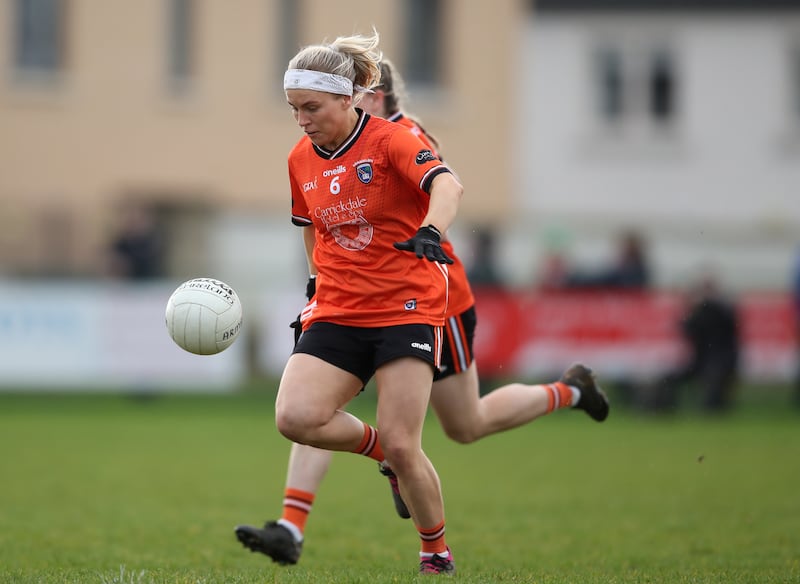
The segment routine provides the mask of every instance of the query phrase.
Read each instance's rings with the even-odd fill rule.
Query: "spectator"
[[[495,256],[495,237],[491,229],[484,227],[480,227],[473,230],[474,237],[473,254],[473,258],[467,273],[469,282],[474,286],[500,286],[502,282],[497,270]]]
[[[721,296],[716,280],[709,274],[705,274],[691,292],[688,310],[681,323],[681,330],[688,346],[689,355],[685,364],[667,375],[656,385],[655,408],[662,409],[677,406],[679,389],[688,382],[695,381],[702,385],[702,408],[709,412],[718,412],[726,410],[732,405],[733,389],[738,371],[739,353],[738,319],[735,306]]]
[[[634,289],[647,287],[650,283],[650,271],[646,257],[644,240],[637,232],[630,230],[623,233],[620,238],[617,256],[612,264],[607,268],[595,273],[572,273],[568,279],[568,285],[575,287],[601,287]]]
[[[540,291],[555,291],[560,290],[566,287],[568,283],[568,271],[566,258],[560,251],[553,249],[547,251],[543,258],[541,267],[536,277],[536,285]]]
[[[121,230],[110,244],[110,271],[112,275],[123,279],[142,280],[157,278],[162,276],[163,242],[161,233],[150,210],[143,206],[135,205],[126,209]]]

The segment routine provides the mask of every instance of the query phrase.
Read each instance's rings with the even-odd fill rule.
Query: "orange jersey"
[[[465,267],[458,256],[455,253],[451,241],[442,241],[442,248],[446,254],[454,260],[453,264],[449,266],[449,289],[448,304],[446,313],[446,317],[459,315],[471,307],[475,304],[475,299],[468,280]]]
[[[449,266],[449,293],[446,317],[458,315],[474,305],[474,296],[467,278],[466,270],[459,257],[455,254],[452,244],[448,241],[443,241],[442,247],[446,254],[454,260],[453,264]],[[406,127],[424,143],[438,156],[436,149],[422,128],[410,118],[401,113],[397,112],[386,119]]]
[[[386,118],[387,120],[401,125],[407,128],[425,144],[434,154],[439,155],[434,144],[422,128],[412,119],[404,115],[402,112],[398,111]]]
[[[413,134],[401,126],[359,111],[359,118],[355,128],[346,141],[332,153],[314,144],[304,136],[292,150],[288,158],[292,203],[292,223],[301,226],[314,225],[316,240],[312,257],[318,270],[316,296],[303,312],[304,329],[317,320],[359,327],[378,327],[417,323],[441,326],[444,321],[448,291],[447,266],[416,257],[413,253],[394,249],[393,243],[407,240],[415,234],[428,210],[430,184],[435,177],[450,170]]]

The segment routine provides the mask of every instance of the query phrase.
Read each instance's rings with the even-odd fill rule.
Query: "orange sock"
[[[549,413],[557,409],[571,406],[573,398],[572,390],[567,385],[559,381],[544,386],[548,394],[548,405],[547,412]]]
[[[417,526],[421,541],[421,554],[436,554],[447,555],[447,546],[445,540],[445,525],[444,520],[437,525],[431,528],[421,528]]]
[[[364,424],[364,435],[361,442],[353,452],[367,456],[381,463],[385,458],[378,439],[378,431],[373,427],[365,423]]]
[[[286,487],[283,503],[283,513],[281,519],[288,521],[297,527],[302,534],[315,497],[315,494],[297,489]]]

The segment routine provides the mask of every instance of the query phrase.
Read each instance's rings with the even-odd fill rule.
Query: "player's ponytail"
[[[334,71],[351,79],[355,85],[362,89],[371,89],[380,83],[381,77],[381,70],[380,65],[383,53],[378,49],[379,37],[377,30],[373,29],[373,34],[369,37],[361,35],[339,37],[330,44],[331,48],[339,52],[346,61],[346,72]],[[358,92],[355,97],[361,98]]]
[[[391,61],[384,58],[380,64],[380,84],[375,87],[383,90],[384,96],[384,108],[388,115],[391,115],[402,110],[407,97],[404,80]],[[427,139],[434,147],[438,151],[440,148],[439,141],[423,127],[419,120],[405,113],[404,113],[424,134]]]
[[[401,110],[406,100],[405,84],[401,76],[393,64],[389,59],[383,58],[380,64],[380,73],[381,71],[380,84],[375,88],[383,90],[384,96],[384,110],[390,115],[395,113]]]

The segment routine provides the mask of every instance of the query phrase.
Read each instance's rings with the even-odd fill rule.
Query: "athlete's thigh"
[[[430,364],[416,357],[402,357],[385,363],[376,372],[376,380],[378,396],[378,404],[377,417],[382,441],[404,440],[410,437],[418,439],[421,433],[430,396],[433,372]]]
[[[295,353],[289,359],[282,375],[276,400],[276,410],[293,409],[299,408],[309,412],[332,412],[342,407],[360,391],[362,383],[358,377],[315,356],[304,353]]]
[[[434,382],[430,402],[444,430],[448,433],[459,428],[470,427],[475,424],[479,416],[480,397],[479,380],[476,364],[473,360],[467,370]]]

